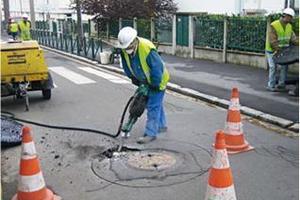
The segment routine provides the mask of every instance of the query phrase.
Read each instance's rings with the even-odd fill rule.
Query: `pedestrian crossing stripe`
[[[64,67],[50,67],[49,69],[54,72],[63,77],[71,81],[76,84],[86,84],[95,83],[97,82],[86,77],[67,69]]]
[[[114,83],[121,84],[125,84],[130,83],[130,82],[117,76],[111,74],[98,70],[88,67],[79,67],[79,69],[80,69],[91,74],[93,74],[105,79],[106,79]]]

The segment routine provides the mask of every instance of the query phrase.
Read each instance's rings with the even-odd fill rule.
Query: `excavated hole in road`
[[[117,149],[119,146],[111,147],[94,156],[90,167],[93,174],[97,177],[112,184],[127,187],[140,188],[166,187],[173,185],[185,183],[203,175],[208,171],[211,161],[211,154],[209,150],[199,145],[183,141],[164,139],[162,139],[157,142],[151,143],[147,145],[141,145],[129,144],[124,146],[119,153]]]
[[[166,150],[158,149],[151,149],[147,150],[147,149],[142,150],[137,148],[132,148],[125,146],[124,145],[119,153],[118,148],[119,147],[114,147],[107,150],[102,153],[103,156],[109,159],[120,159],[124,161],[128,167],[130,167],[139,170],[153,171],[158,170],[158,171],[163,170],[170,168],[178,162],[174,153]]]

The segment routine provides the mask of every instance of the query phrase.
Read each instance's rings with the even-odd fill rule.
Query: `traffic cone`
[[[233,179],[231,169],[229,163],[227,152],[225,145],[225,136],[223,132],[221,131],[217,131],[216,136],[216,140],[214,146],[214,151],[212,157],[212,167],[210,168],[209,175],[208,185],[206,193],[205,200],[236,200],[236,196],[234,187],[233,183]]]
[[[52,191],[46,188],[46,187],[42,172],[41,172],[39,160],[36,151],[32,136],[31,135],[31,130],[29,127],[25,126],[22,131],[22,148],[20,166],[19,176],[18,183],[18,191],[11,200],[57,200],[62,199],[58,196],[54,195]]]
[[[249,145],[249,143],[245,140],[243,130],[241,119],[240,109],[239,98],[239,92],[237,88],[233,88],[232,90],[231,99],[227,115],[227,119],[226,121],[224,133],[225,133],[225,141],[226,147],[228,154],[234,154],[254,149],[253,147]]]

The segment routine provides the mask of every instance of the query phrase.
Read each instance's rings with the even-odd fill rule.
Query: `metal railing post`
[[[63,35],[64,34],[60,33],[60,49],[63,50]]]
[[[173,15],[172,31],[172,54],[175,55],[176,53],[176,15]]]
[[[68,35],[66,34],[64,38],[65,40],[65,48],[66,52],[69,52],[68,43]]]
[[[83,37],[83,44],[84,54],[86,58],[87,56],[87,48],[86,37]]]
[[[91,42],[92,56],[92,60],[95,60],[95,48],[94,50],[95,47],[94,42],[94,38],[91,38],[90,42]]]
[[[119,18],[119,30],[123,29],[122,28],[122,18]]]
[[[138,27],[137,26],[137,18],[135,16],[133,19],[133,27],[136,31]]]
[[[79,41],[79,37],[77,34],[76,38],[77,50],[77,55],[80,55],[80,46]]]
[[[47,34],[47,46],[50,46],[50,31],[48,29]]]
[[[151,41],[154,41],[155,39],[155,22],[153,17],[149,20],[151,20],[150,28],[151,32],[150,33],[150,37]]]
[[[106,38],[109,39],[110,26],[109,23],[111,22],[107,22],[106,27],[107,25]],[[99,37],[98,36],[98,38],[99,38]]]
[[[190,15],[189,18],[189,40],[190,56],[192,58],[194,58],[194,26],[195,20],[194,22],[194,17]]]
[[[222,58],[222,62],[225,63],[227,62],[227,41],[228,25],[228,18],[226,17],[224,17],[224,23],[223,38],[223,51]]]
[[[70,36],[70,40],[71,44],[70,43],[71,47],[71,52],[73,55],[74,49],[73,42],[73,38],[71,34]]]

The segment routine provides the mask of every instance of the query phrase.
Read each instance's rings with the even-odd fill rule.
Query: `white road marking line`
[[[54,82],[53,84],[54,88],[57,88],[58,87]]]
[[[54,72],[61,76],[62,76],[67,79],[77,84],[84,84],[95,83],[97,82],[86,77],[74,72],[63,67],[50,67],[49,69]]]
[[[121,84],[126,84],[130,82],[117,76],[115,76],[111,74],[103,72],[99,70],[94,69],[89,67],[80,67],[78,68],[84,71],[98,76],[108,80],[114,83]]]

